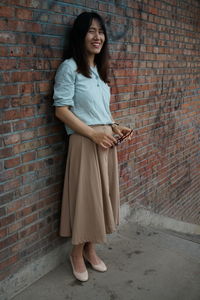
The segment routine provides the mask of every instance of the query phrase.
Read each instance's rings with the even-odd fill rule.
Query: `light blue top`
[[[54,106],[69,106],[70,110],[81,120],[88,125],[109,124],[113,123],[110,111],[110,89],[108,85],[103,81],[100,78],[96,67],[91,67],[91,78],[88,78],[81,74],[76,71],[77,67],[75,60],[71,58],[65,60],[59,67],[56,74],[55,78],[54,93],[53,97],[54,101]],[[69,135],[75,131],[65,125],[66,130]]]

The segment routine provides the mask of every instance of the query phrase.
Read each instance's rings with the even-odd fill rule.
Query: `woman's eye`
[[[95,33],[96,31],[93,29],[89,29],[89,31],[87,32],[91,33]],[[102,30],[98,31],[99,34],[104,34],[104,32],[105,31]]]

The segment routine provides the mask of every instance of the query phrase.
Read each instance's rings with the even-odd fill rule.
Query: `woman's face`
[[[101,50],[105,40],[105,36],[102,28],[97,20],[93,19],[92,23],[85,37],[85,46],[88,56],[95,56],[95,55],[100,53]]]

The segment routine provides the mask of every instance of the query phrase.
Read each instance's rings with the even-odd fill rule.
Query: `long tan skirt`
[[[116,230],[116,227],[119,223],[119,189],[118,166],[116,146],[105,150],[87,138],[78,134],[71,134],[69,142],[69,150],[67,159],[61,212],[60,235],[66,237],[72,237],[72,244],[76,245],[85,242],[102,243],[106,242],[106,234],[111,233]],[[112,134],[112,130],[109,125],[93,126],[96,131],[102,131]]]

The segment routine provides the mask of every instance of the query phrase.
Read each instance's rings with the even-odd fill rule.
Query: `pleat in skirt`
[[[115,231],[119,221],[119,183],[118,168],[117,151],[115,146],[106,150],[93,142],[88,138],[75,133],[70,136],[69,145],[64,184],[61,211],[60,236],[71,237],[73,246],[86,242],[101,243],[106,243],[106,235]],[[102,130],[112,135],[112,127],[107,125],[92,126],[97,132]]]

